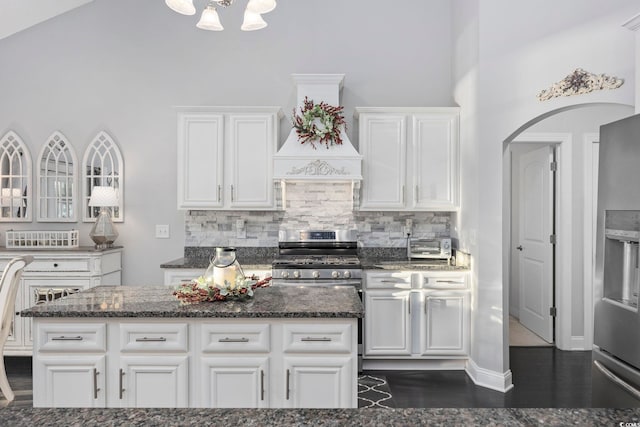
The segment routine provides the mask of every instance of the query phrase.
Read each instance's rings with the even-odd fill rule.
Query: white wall
[[[473,270],[477,297],[472,306],[472,361],[497,388],[501,374],[506,387],[510,382],[506,326],[508,319],[508,303],[504,286],[508,276],[503,248],[509,247],[504,227],[508,227],[508,208],[503,205],[503,185],[508,176],[503,176],[504,142],[529,122],[556,110],[583,103],[598,102],[634,104],[634,34],[620,26],[640,8],[634,0],[595,1],[571,0],[560,2],[548,0],[527,3],[504,0],[485,2],[477,0],[455,0],[453,22],[455,54],[454,98],[468,115],[461,123],[471,123],[474,132],[462,132],[462,147],[476,147],[461,156],[462,170],[470,173],[463,177],[462,206],[475,206],[460,215],[458,227],[461,246],[474,254]],[[625,84],[618,90],[601,91],[579,96],[558,98],[543,102],[536,100],[537,94],[579,67],[597,73],[605,73],[626,79]],[[470,46],[468,34],[477,34],[476,46]],[[469,64],[468,55],[478,59]]]
[[[173,107],[188,105],[281,105],[287,116],[281,123],[281,142],[288,133],[290,113],[295,103],[295,87],[290,77],[292,73],[346,73],[342,98],[351,139],[358,141],[352,117],[355,106],[452,106],[451,75],[450,5],[448,0],[407,0],[395,3],[381,0],[312,0],[279,2],[276,10],[264,17],[270,26],[258,32],[240,32],[243,1],[220,13],[225,32],[207,32],[196,28],[197,16],[188,17],[174,13],[160,0],[98,0],[0,41],[0,94],[0,134],[12,129],[20,134],[35,157],[47,137],[56,129],[66,134],[81,158],[85,148],[99,130],[107,130],[122,148],[125,166],[125,222],[116,226],[120,234],[116,243],[124,246],[124,284],[158,284],[162,279],[159,264],[182,256],[184,243],[184,213],[176,210],[176,117]],[[89,245],[89,224],[32,224],[1,224],[0,229],[80,228],[82,244]],[[154,239],[155,224],[170,224],[171,238],[163,241]],[[206,2],[195,0],[199,11]]]

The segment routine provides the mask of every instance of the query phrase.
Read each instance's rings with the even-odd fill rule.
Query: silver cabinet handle
[[[300,339],[302,340],[300,341],[307,342],[328,342],[332,341],[332,339],[328,337],[305,337]]]
[[[141,337],[143,338],[136,338],[136,342],[165,342],[168,340],[164,337],[151,338],[145,337]]]
[[[233,183],[230,187],[231,193],[231,202],[235,201],[234,200],[234,186]]]
[[[52,337],[51,340],[54,341],[82,341],[84,337],[80,336],[69,337],[65,336],[60,336],[58,337]]]
[[[264,387],[264,370],[261,370],[260,386],[261,390],[261,400],[264,401],[264,392],[265,394]]]
[[[415,185],[415,190],[414,188],[415,194],[415,201],[416,203],[419,202],[419,189],[418,185]]]
[[[93,374],[94,392],[94,399],[97,399],[98,397],[98,393],[100,390],[100,388],[98,388],[97,381],[97,377],[99,373],[95,367],[93,370]]]
[[[288,368],[286,371],[286,400],[289,400],[290,396],[290,385],[289,387],[290,381],[290,371]]]
[[[402,185],[402,199],[401,203],[404,204],[405,202],[405,185]]]
[[[412,300],[408,299],[408,313],[411,314],[411,301]]]
[[[614,383],[622,388],[632,395],[635,399],[640,400],[640,391],[633,387],[629,384],[620,378],[600,363],[599,361],[595,360],[594,364],[598,370]]]
[[[443,283],[460,284],[464,284],[464,282],[463,281],[447,280],[436,280],[436,283]]]
[[[122,368],[119,371],[119,398],[122,399],[123,399],[123,394],[125,390],[123,387],[123,378],[125,374]]]
[[[221,185],[218,185],[217,191],[218,201],[219,202],[221,202]]]
[[[381,280],[381,283],[385,283],[400,284],[404,284],[404,282],[400,282],[393,280]]]
[[[225,343],[245,343],[249,342],[249,339],[244,337],[240,338],[230,338],[226,337],[218,340],[218,342]]]

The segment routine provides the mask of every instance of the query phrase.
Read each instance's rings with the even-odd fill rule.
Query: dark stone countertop
[[[173,408],[130,409],[66,408],[55,409],[7,407],[0,410],[0,424],[15,427],[36,425],[41,427],[65,425],[70,426],[99,426],[103,427],[120,426],[190,426],[218,425],[225,426],[381,426],[549,426],[600,426],[637,425],[640,420],[640,409],[616,409],[528,408],[523,409],[489,408],[371,409],[231,409]]]
[[[98,286],[59,299],[46,304],[38,305],[22,311],[20,316],[29,317],[102,318],[130,317],[143,318],[354,318],[363,317],[363,308],[356,289],[350,286],[336,287],[269,287],[256,289],[252,298],[241,301],[208,302],[184,305],[172,294],[173,288],[166,286]],[[118,302],[117,307],[113,307],[113,302]]]
[[[207,258],[196,257],[192,258],[183,257],[178,259],[166,262],[160,265],[160,268],[171,269],[202,269],[203,271],[210,265],[210,260]],[[255,258],[244,261],[241,259],[238,260],[244,270],[271,270],[273,258]]]
[[[66,255],[71,254],[100,253],[106,253],[110,251],[122,249],[122,246],[114,246],[112,247],[99,249],[94,246],[81,246],[74,248],[66,248],[62,247],[52,248],[24,247],[10,248],[4,247],[0,247],[0,255],[7,254],[12,254],[17,252],[21,254],[35,254],[44,253],[57,255],[58,254],[62,254]]]
[[[415,271],[456,271],[465,272],[469,271],[469,266],[464,266],[450,265],[443,263],[435,262],[431,262],[424,260],[391,260],[376,258],[361,258],[362,268],[364,270],[392,270]]]

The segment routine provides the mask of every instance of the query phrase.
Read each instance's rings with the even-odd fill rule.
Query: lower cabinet
[[[163,356],[155,355],[153,356],[120,356],[120,367],[118,373],[118,397],[122,407],[148,408],[149,407],[166,408],[189,407],[189,395],[188,356]]]
[[[205,357],[200,360],[201,386],[201,406],[211,408],[269,408],[269,394],[266,388],[269,384],[270,374],[268,357],[246,357],[242,358],[232,357]]]
[[[180,319],[176,320],[86,319],[35,318],[34,363],[34,407],[195,407],[218,408],[357,408],[357,319],[351,319]]]
[[[365,307],[363,359],[432,359],[465,358],[469,352],[470,308],[470,292],[467,288],[466,274],[454,273],[444,273],[434,274],[399,272],[365,273],[364,303]]]
[[[352,377],[355,375],[352,370],[352,360],[348,357],[285,357],[284,361],[285,373],[285,407],[290,408],[350,408],[352,397]]]
[[[69,356],[43,356],[35,359],[33,369],[39,374],[33,376],[33,392],[34,406],[53,407],[105,407],[106,403],[105,370],[105,355],[73,355]]]

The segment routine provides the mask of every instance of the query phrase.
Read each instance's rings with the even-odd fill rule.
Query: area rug
[[[358,377],[358,408],[394,408],[395,406],[390,388],[385,377],[379,376],[363,375]]]

